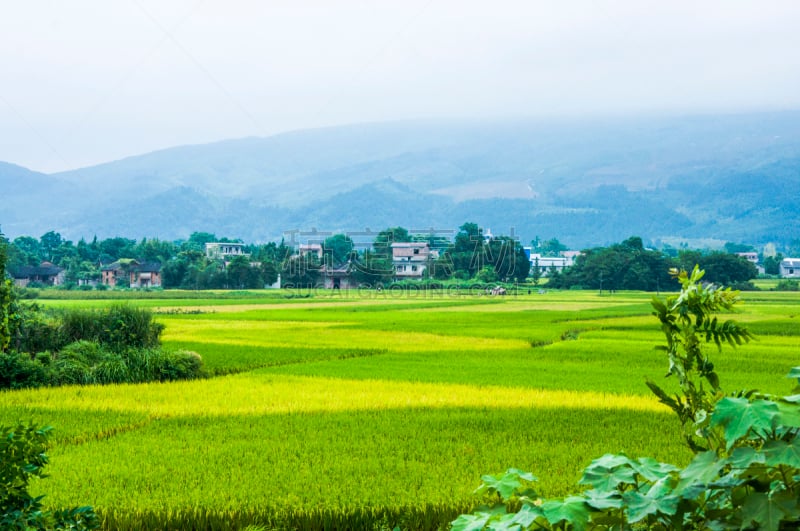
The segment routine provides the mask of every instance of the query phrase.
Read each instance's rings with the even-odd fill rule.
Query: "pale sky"
[[[494,118],[600,114],[744,112],[755,110],[800,109],[800,1],[677,1],[401,0],[254,1],[140,0],[0,0],[0,160],[47,172],[74,168],[168,147],[249,136],[265,136],[288,130],[361,122],[426,118]]]

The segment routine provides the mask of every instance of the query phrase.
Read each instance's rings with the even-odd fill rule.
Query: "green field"
[[[648,394],[645,378],[665,383],[666,360],[652,348],[662,339],[645,293],[552,292],[496,298],[461,292],[416,293],[368,292],[350,294],[266,292],[215,293],[203,298],[166,292],[131,301],[154,309],[165,326],[164,346],[198,351],[214,377],[207,380],[162,384],[54,388],[0,393],[0,424],[30,419],[56,427],[48,479],[38,485],[52,506],[93,504],[105,519],[107,528],[234,528],[251,524],[300,528],[394,526],[434,529],[478,503],[472,493],[482,474],[502,471],[511,466],[535,472],[543,495],[556,496],[574,490],[580,472],[594,456],[620,451],[683,464],[691,457],[680,441],[677,421]],[[784,378],[790,367],[800,365],[800,294],[756,292],[747,294],[736,318],[749,324],[759,341],[712,356],[726,390],[753,388],[776,393],[789,392],[792,383]],[[104,305],[111,300],[41,300],[47,305]]]

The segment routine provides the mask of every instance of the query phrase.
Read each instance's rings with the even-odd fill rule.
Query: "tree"
[[[311,288],[316,287],[319,277],[321,266],[315,253],[308,253],[304,255],[292,255],[288,257],[283,261],[281,271],[281,277],[283,286],[289,288]]]
[[[206,232],[193,232],[183,246],[187,250],[193,250],[205,252],[205,244],[220,241],[215,234]]]
[[[513,280],[520,282],[525,282],[530,271],[530,262],[520,243],[512,238],[505,236],[499,236],[491,239],[485,247],[487,251],[488,257],[498,278],[503,281],[507,282]]]
[[[661,252],[645,249],[640,237],[632,237],[620,243],[605,248],[601,247],[587,250],[577,257],[574,265],[560,275],[550,277],[549,284],[557,288],[570,288],[576,286],[592,289],[618,290],[619,289],[657,291],[670,283],[669,270],[675,264]]]
[[[394,276],[394,269],[391,258],[387,258],[385,255],[365,250],[363,254],[351,261],[351,274],[356,281],[361,284],[373,287],[377,287],[383,284],[390,282]]]
[[[538,249],[538,253],[544,256],[559,256],[559,253],[567,250],[567,246],[563,244],[555,237],[545,241],[541,241],[537,238],[533,241],[539,244],[533,248]]]
[[[12,314],[13,292],[11,280],[6,277],[7,243],[1,231],[0,233],[0,352],[6,352],[9,348],[11,340],[11,328]]]
[[[757,277],[758,273],[756,266],[743,257],[722,252],[713,252],[701,257],[698,263],[701,269],[706,270],[705,278],[709,281],[728,286],[747,282]]]
[[[538,256],[534,258],[534,262],[531,268],[531,277],[533,284],[538,286],[541,278],[541,269],[539,265],[539,260]]]
[[[275,261],[267,259],[268,260],[262,260],[260,264],[260,272],[262,280],[265,285],[269,286],[276,283],[278,279],[279,275],[279,270],[277,265]]]
[[[466,280],[474,277],[477,272],[486,265],[491,263],[487,256],[482,229],[476,223],[468,222],[461,226],[459,231],[456,235],[453,245],[445,252],[449,256],[448,260],[453,264],[453,275]]]
[[[726,242],[724,245],[724,249],[726,253],[733,254],[743,252],[751,252],[755,250],[752,245],[742,244],[743,243]]]
[[[347,259],[354,247],[353,240],[348,236],[344,234],[334,234],[324,240],[322,245],[323,251],[323,255],[326,265],[333,266],[337,266],[343,264]]]
[[[136,240],[120,237],[116,237],[106,239],[100,242],[99,247],[100,252],[105,254],[112,258],[112,261],[122,258],[134,258],[136,254],[134,250],[136,244]]]
[[[227,286],[234,289],[259,288],[263,288],[263,282],[261,272],[258,268],[253,267],[248,256],[237,256],[232,258],[225,268],[227,279]]]
[[[764,258],[763,262],[765,274],[772,275],[780,275],[780,264],[784,257],[781,253],[778,253],[774,256],[768,256]]]
[[[56,250],[63,244],[63,240],[60,234],[53,231],[50,231],[40,237],[40,246],[44,259],[53,262]]]
[[[402,227],[393,227],[380,231],[372,244],[376,254],[386,258],[392,258],[392,251],[391,247],[392,243],[403,242],[411,242],[412,238],[409,233],[408,230]]]
[[[25,263],[19,265],[37,265],[44,259],[40,242],[35,238],[28,236],[21,236],[14,239],[13,245],[20,253]]]

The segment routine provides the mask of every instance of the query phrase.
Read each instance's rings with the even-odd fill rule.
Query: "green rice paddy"
[[[37,485],[53,506],[92,504],[105,519],[106,528],[236,528],[254,524],[280,528],[387,528],[436,529],[479,502],[472,494],[482,475],[515,466],[540,476],[539,491],[550,497],[573,492],[581,470],[595,457],[611,451],[685,464],[691,455],[680,442],[677,420],[651,397],[643,381],[648,377],[670,388],[664,377],[666,360],[652,348],[662,340],[648,303],[651,295],[642,293],[534,292],[493,298],[468,292],[214,293],[204,298],[164,292],[130,302],[153,308],[165,325],[164,346],[198,351],[214,377],[207,380],[161,384],[53,388],[0,393],[0,424],[25,418],[56,427],[48,479]],[[748,292],[736,318],[747,323],[759,339],[734,351],[728,347],[712,356],[726,391],[751,388],[778,393],[789,392],[788,368],[800,365],[800,294]],[[42,300],[49,305],[104,305],[112,300]]]

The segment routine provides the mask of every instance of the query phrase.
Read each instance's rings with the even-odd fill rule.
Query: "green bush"
[[[32,387],[38,387],[48,384],[50,379],[47,368],[37,359],[33,359],[27,354],[12,351],[4,353],[0,353],[0,389],[16,389]]]
[[[68,529],[77,531],[95,529],[99,528],[100,522],[91,507],[79,507],[53,511],[45,510],[42,505],[42,496],[34,497],[27,491],[31,478],[45,478],[43,468],[49,462],[45,452],[50,431],[49,427],[40,428],[20,423],[13,427],[0,427],[0,529],[17,530],[45,530]]]
[[[202,378],[206,376],[202,359],[197,353],[183,350],[173,351],[166,351],[162,349],[128,349],[123,355],[129,369],[130,382],[167,381]]]
[[[21,352],[33,353],[45,351],[56,351],[60,349],[66,344],[59,331],[60,321],[57,314],[52,311],[41,309],[35,303],[31,305],[20,305],[16,314],[16,325],[12,335],[11,345],[14,349]]]
[[[777,291],[800,291],[800,283],[796,280],[783,279],[778,282],[774,289]]]
[[[70,309],[62,311],[59,335],[64,344],[82,340],[95,341],[116,350],[122,350],[129,347],[146,348],[156,347],[159,343],[160,334],[163,330],[163,325],[154,321],[151,310],[136,307],[126,304],[115,304],[107,308],[98,310],[94,309]]]
[[[160,370],[160,381],[167,381],[189,379],[195,379],[204,376],[204,372],[202,358],[195,352],[182,350],[168,352],[164,358],[163,365]]]

